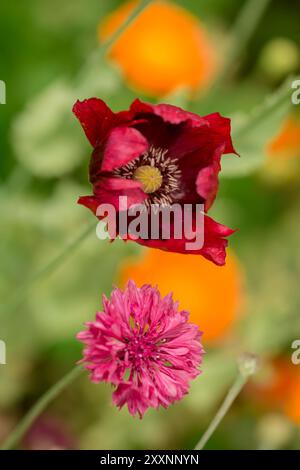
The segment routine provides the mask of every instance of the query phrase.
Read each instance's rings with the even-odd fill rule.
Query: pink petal
[[[117,407],[122,408],[126,404],[131,415],[139,414],[140,418],[142,418],[145,412],[149,406],[149,404],[143,395],[140,390],[139,390],[131,384],[121,383],[123,384],[118,385],[117,389],[113,392],[113,402]]]

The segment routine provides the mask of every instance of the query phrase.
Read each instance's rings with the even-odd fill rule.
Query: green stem
[[[226,414],[244,386],[247,381],[247,377],[246,377],[241,374],[239,374],[229,391],[222,404],[205,432],[197,444],[194,450],[202,450],[219,425],[222,420]]]
[[[250,376],[252,376],[257,370],[259,366],[259,358],[255,354],[244,352],[238,358],[238,365],[239,373],[236,379],[231,387],[228,392],[224,400],[210,424],[205,432],[197,444],[194,450],[202,450],[219,425],[222,420],[228,411],[246,383]]]
[[[51,274],[76,250],[81,243],[92,231],[95,227],[95,223],[94,221],[86,227],[84,229],[71,243],[64,247],[62,251],[45,266],[29,277],[15,293],[11,301],[7,302],[1,309],[2,312],[6,311],[12,311],[19,306],[23,299],[29,287],[31,287],[34,283]]]
[[[233,133],[234,139],[239,139],[248,133],[251,128],[255,125],[256,127],[259,122],[264,122],[268,115],[270,115],[274,112],[288,100],[289,100],[292,107],[291,99],[292,91],[291,84],[297,77],[289,77],[282,85],[279,89],[278,89],[272,94],[268,96],[263,103],[259,108],[254,108],[252,112],[250,112],[248,117],[244,124],[235,131]]]
[[[46,408],[57,396],[81,374],[82,374],[84,370],[81,366],[77,366],[73,369],[58,382],[49,389],[46,392],[36,403],[23,418],[1,446],[1,450],[7,450],[15,448],[36,419],[37,419]]]
[[[232,29],[232,37],[233,44],[227,56],[222,70],[214,84],[213,89],[219,88],[231,73],[236,67],[236,63],[239,59],[249,43],[250,40],[254,33],[257,26],[271,1],[272,0],[247,0],[243,6]]]
[[[120,37],[124,32],[146,7],[148,7],[152,0],[142,0],[137,6],[131,13],[120,27],[107,41],[103,43],[102,48],[102,53],[104,54],[108,53],[113,45]]]

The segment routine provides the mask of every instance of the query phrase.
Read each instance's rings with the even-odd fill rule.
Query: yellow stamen
[[[161,186],[163,178],[161,173],[159,169],[155,167],[149,165],[145,165],[137,168],[134,173],[134,179],[142,183],[143,189],[145,193],[149,194],[154,192],[158,190]]]

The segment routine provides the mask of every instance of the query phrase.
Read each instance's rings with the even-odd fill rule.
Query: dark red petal
[[[217,193],[218,187],[218,173],[220,172],[221,168],[220,160],[222,155],[228,153],[236,153],[236,152],[232,144],[230,119],[223,117],[218,113],[215,113],[205,117],[209,123],[213,138],[217,146],[218,140],[220,143],[214,153],[209,165],[201,169],[198,174],[196,182],[196,186],[198,194],[205,199],[205,210],[209,209],[213,203]]]
[[[155,114],[161,117],[164,121],[169,122],[173,124],[179,124],[186,121],[191,121],[192,125],[196,127],[206,124],[205,120],[201,117],[196,114],[186,111],[178,107],[172,105],[164,104],[159,104],[157,105],[153,105],[153,110]]]
[[[206,259],[213,261],[217,265],[221,266],[225,264],[226,260],[226,248],[228,244],[228,240],[225,238],[233,234],[236,230],[231,229],[226,226],[215,221],[211,218],[206,215],[205,218],[205,224],[204,245],[201,253]]]
[[[95,215],[97,209],[100,204],[112,204],[118,212],[119,209],[119,196],[126,196],[128,207],[135,204],[141,204],[148,197],[141,188],[141,183],[133,180],[118,178],[102,178],[94,187],[95,196],[84,196],[78,199],[78,203],[87,206]]]
[[[169,153],[173,158],[177,158],[182,175],[182,180],[185,197],[189,201],[197,201],[197,193],[205,202],[205,210],[209,209],[215,199],[218,188],[218,174],[221,169],[220,160],[223,153],[234,152],[231,140],[230,131],[230,120],[222,117],[217,113],[206,117],[207,126],[195,127],[186,126],[180,129],[177,136],[171,144],[169,148]]]
[[[201,117],[196,114],[186,111],[176,106],[167,104],[161,104],[153,105],[148,103],[144,103],[137,99],[132,103],[132,104],[130,109],[135,116],[139,114],[154,114],[162,118],[166,122],[173,124],[179,124],[183,122],[190,121],[193,126],[197,127],[206,124],[205,119]]]
[[[86,207],[91,210],[95,215],[98,207],[100,203],[98,199],[94,196],[82,196],[78,199],[77,203]]]
[[[136,242],[144,246],[155,248],[167,251],[188,254],[198,254],[203,256],[217,265],[221,266],[225,264],[226,258],[226,249],[228,242],[225,237],[226,237],[234,233],[236,231],[216,222],[205,214],[204,219],[204,244],[202,248],[197,250],[186,250],[186,243],[190,243],[192,241],[185,238],[180,239],[180,240],[172,238],[168,240],[153,240],[137,239]]]
[[[128,127],[115,127],[110,133],[107,141],[105,147],[101,171],[111,171],[116,168],[122,167],[131,160],[136,158],[148,150],[149,145],[145,137],[136,129]]]
[[[217,193],[219,184],[218,179],[218,173],[220,172],[221,168],[220,160],[223,153],[224,146],[218,148],[214,154],[212,161],[210,165],[203,168],[199,171],[196,181],[196,188],[197,192],[205,201],[205,209],[206,211],[210,208],[213,203]]]
[[[211,161],[208,155],[207,157],[206,147],[215,147],[214,141],[211,140],[209,125],[208,124],[204,127],[198,128],[184,127],[178,131],[176,135],[173,134],[173,140],[170,144],[169,149],[169,154],[173,157],[179,159],[183,158],[193,153],[198,152],[198,158],[201,151],[201,159],[203,163]]]
[[[184,129],[177,140],[170,148],[170,156],[178,159],[178,165],[182,176],[181,180],[183,193],[183,202],[199,202],[199,196],[205,203],[205,209],[208,210],[215,198],[218,187],[218,174],[220,170],[220,160],[223,153],[225,144],[215,140],[213,135],[211,135],[209,128],[193,129]],[[184,155],[185,149],[187,153]]]
[[[117,178],[105,178],[101,183],[94,188],[95,193],[98,199],[105,203],[113,204],[118,211],[119,209],[119,196],[127,196],[127,201],[128,207],[135,204],[142,204],[144,200],[148,197],[142,189],[142,185],[137,181],[129,179]]]
[[[134,117],[135,117],[140,114],[152,114],[153,112],[153,105],[149,104],[150,103],[145,103],[138,99],[135,99],[132,103],[130,107],[131,116]]]
[[[102,170],[103,150],[103,146],[99,147],[97,147],[93,150],[90,161],[89,168],[89,179],[92,184],[95,184],[102,176]]]
[[[218,113],[214,113],[203,117],[209,123],[211,128],[214,132],[214,133],[218,135],[221,141],[225,142],[224,154],[233,153],[237,154],[233,146],[231,136],[231,120],[228,118],[222,116]]]
[[[110,129],[113,127],[115,119],[115,115],[107,105],[101,99],[93,98],[82,101],[77,101],[73,107],[73,112],[80,122],[88,139],[93,147],[98,146],[105,138]]]

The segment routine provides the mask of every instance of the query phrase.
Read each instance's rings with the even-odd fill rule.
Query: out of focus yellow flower
[[[298,44],[288,37],[276,37],[268,41],[261,51],[258,63],[259,68],[261,72],[274,82],[277,82],[282,80],[290,74],[297,72],[300,62],[300,52]]]
[[[165,1],[154,1],[142,12],[133,24],[129,26],[113,47],[110,56],[121,66],[125,77],[130,84],[146,93],[154,96],[167,94],[180,86],[185,86],[193,90],[205,87],[214,73],[215,67],[215,59],[214,48],[207,38],[206,33],[201,24],[194,16],[184,9]],[[106,18],[99,26],[99,36],[102,41],[109,38],[120,26],[136,6],[139,1],[133,0],[124,4]]]
[[[212,342],[223,338],[233,325],[238,315],[242,295],[241,288],[241,274],[239,265],[232,253],[228,253],[226,265],[221,267],[217,266],[198,255],[186,255],[161,251],[154,249],[147,249],[142,259],[125,263],[121,266],[119,274],[121,285],[125,284],[127,280],[131,278],[139,285],[146,283],[157,285],[164,296],[172,291],[174,300],[179,300],[180,306],[190,311],[190,320],[198,325],[204,333],[203,338],[204,343]]]

